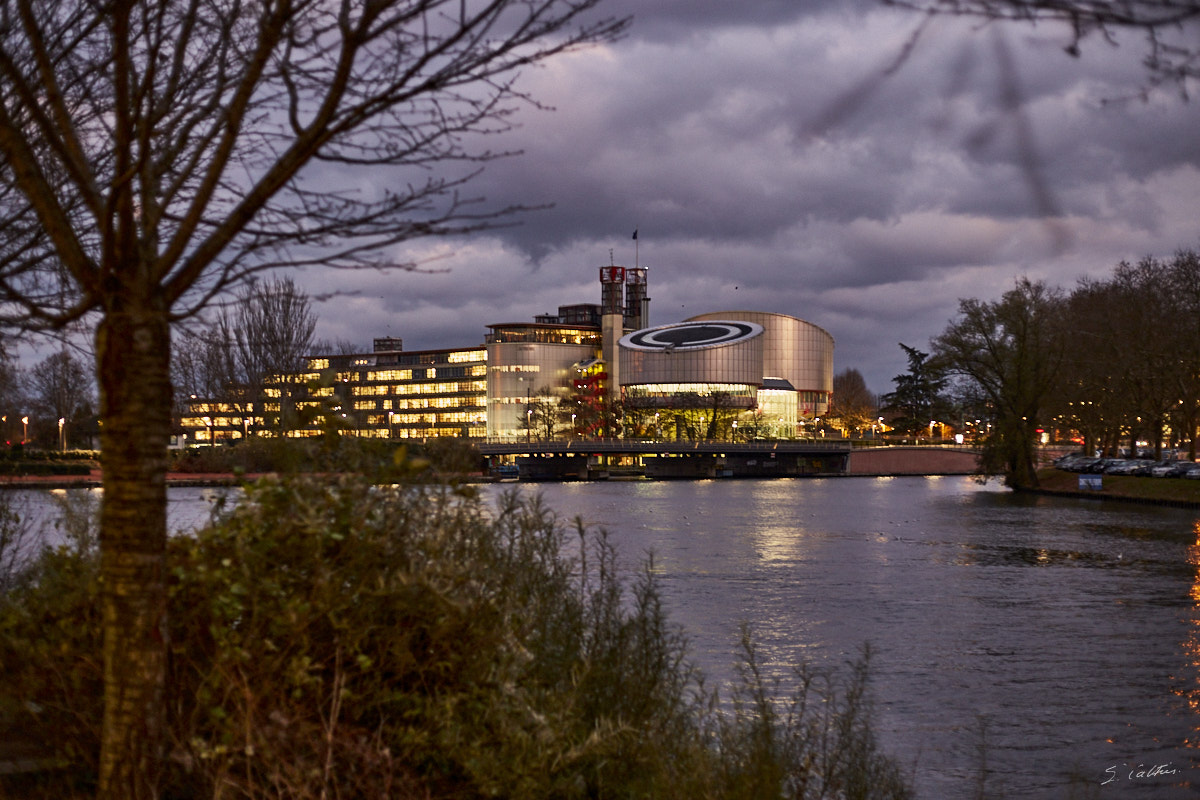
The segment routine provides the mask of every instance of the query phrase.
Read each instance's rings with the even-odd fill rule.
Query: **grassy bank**
[[[1079,474],[1048,467],[1038,472],[1039,489],[1048,492],[1075,494],[1128,501],[1140,501],[1173,505],[1200,507],[1200,481],[1175,478],[1159,478],[1135,476],[1107,475],[1099,476],[1102,480],[1102,489],[1079,491]]]

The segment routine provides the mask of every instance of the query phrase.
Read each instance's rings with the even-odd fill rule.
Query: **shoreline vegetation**
[[[298,474],[246,483],[246,501],[221,508],[212,525],[171,539],[168,548],[171,673],[165,705],[163,798],[371,797],[416,798],[558,798],[629,797],[746,800],[774,797],[903,800],[913,797],[909,777],[876,738],[867,648],[842,671],[794,665],[797,687],[784,696],[762,670],[751,629],[743,627],[734,681],[710,687],[688,656],[686,633],[666,617],[652,559],[625,576],[603,531],[561,518],[539,500],[508,491],[493,510],[476,488],[416,481],[425,464],[396,461],[391,490],[363,474]],[[95,498],[67,492],[62,498],[65,543],[0,572],[0,731],[26,742],[25,767],[6,761],[0,736],[0,796],[83,798],[94,793],[101,722],[98,607],[99,578]],[[23,530],[15,514],[0,514],[0,541],[19,546]]]

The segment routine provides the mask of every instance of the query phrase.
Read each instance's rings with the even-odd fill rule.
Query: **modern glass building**
[[[621,387],[626,405],[645,408],[674,408],[704,406],[717,401],[725,408],[754,408],[757,391],[762,381],[763,327],[755,323],[714,320],[703,322],[687,322],[648,328],[625,335],[620,341]]]
[[[833,368],[834,339],[827,331],[802,319],[782,314],[748,311],[720,311],[693,316],[690,321],[721,320],[734,320],[760,325],[763,329],[763,347],[762,378],[772,378],[786,381],[795,392],[795,418],[800,421],[811,420],[825,415],[828,411],[833,388]],[[771,405],[778,405],[777,398],[772,398]]]
[[[601,329],[599,325],[537,322],[490,325],[486,340],[487,362],[487,437],[494,441],[527,439],[535,423],[532,418],[535,405],[556,404],[568,395],[577,372],[577,365],[594,361],[600,354]]]
[[[668,416],[697,429],[699,413],[663,415],[667,409],[708,409],[709,427],[695,435],[711,437],[718,426],[729,425],[722,435],[791,437],[828,412],[833,385],[833,337],[822,328],[792,316],[767,312],[720,311],[697,315],[684,322],[632,330],[649,318],[645,268],[602,267],[602,303],[560,306],[557,314],[541,314],[532,322],[489,325],[483,346],[405,352],[400,338],[376,339],[372,353],[312,356],[303,372],[277,376],[258,396],[194,399],[180,421],[188,442],[206,444],[253,435],[315,436],[335,425],[353,436],[405,439],[448,436],[497,441],[521,441],[533,435],[613,435],[618,398],[625,403],[625,436],[659,430]],[[534,417],[543,414],[543,425],[535,429]]]
[[[188,441],[207,445],[250,435],[316,436],[333,427],[355,436],[404,439],[448,436],[481,439],[486,435],[487,352],[484,347],[414,351],[386,349],[362,354],[322,355],[309,358],[306,372],[275,377],[255,401],[240,405],[195,399],[180,420]],[[399,340],[378,340],[385,347],[399,347]]]

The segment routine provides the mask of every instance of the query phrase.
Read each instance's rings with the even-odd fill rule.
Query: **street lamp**
[[[393,430],[395,411],[388,411],[388,438],[390,439],[394,438],[394,428]]]
[[[736,419],[732,423],[732,438],[736,443],[738,423]]]
[[[572,412],[571,417],[571,433],[573,437],[575,430],[576,414]]]
[[[27,433],[29,418],[26,414],[26,416],[22,417],[23,431],[22,444],[25,444],[28,440],[28,431]]]
[[[65,439],[64,432],[65,418],[60,417],[58,422],[60,445],[60,452],[65,451]]]

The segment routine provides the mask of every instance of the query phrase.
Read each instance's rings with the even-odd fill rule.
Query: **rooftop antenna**
[[[615,264],[613,253],[613,249],[611,247],[610,250],[610,266],[614,266]]]
[[[639,245],[638,238],[638,228],[635,227],[635,229],[632,235],[632,238],[635,242],[635,267],[639,266],[639,262],[638,249]]]

